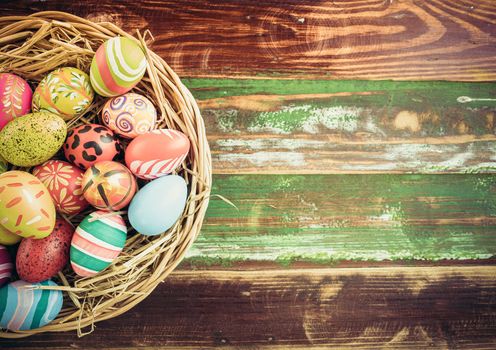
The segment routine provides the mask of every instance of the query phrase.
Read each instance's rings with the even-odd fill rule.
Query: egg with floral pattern
[[[9,122],[15,118],[26,114],[30,112],[32,99],[32,91],[28,83],[20,77],[16,75],[8,73],[0,73],[0,130]]]
[[[83,171],[77,167],[67,162],[59,160],[50,160],[34,168],[33,173],[47,188],[58,212],[67,215],[73,215],[78,213],[85,209],[89,204],[85,199],[82,193],[81,183],[83,175]]]
[[[126,206],[132,199],[137,189],[136,181],[132,173],[122,164],[111,161],[97,162],[85,171],[82,182],[83,194],[87,201],[96,208],[114,211],[119,210]]]
[[[127,93],[127,94],[115,97],[107,101],[102,111],[102,122],[108,127],[116,133],[127,138],[133,138],[154,129],[157,117],[157,113],[155,108],[150,100],[143,96],[135,93]]]
[[[87,169],[92,165],[101,161],[110,161],[115,159],[122,153],[122,147],[120,142],[112,130],[104,126],[96,124],[83,124],[69,131],[66,141],[63,147],[65,157],[73,164],[83,169]]]
[[[47,75],[39,84],[34,93],[32,104],[33,111],[46,110],[58,115],[67,121],[85,113],[93,101],[94,93],[90,83],[89,76],[79,69],[72,67],[65,67],[56,69]]]

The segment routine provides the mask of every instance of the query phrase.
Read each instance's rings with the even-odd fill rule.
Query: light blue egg
[[[150,236],[161,234],[173,226],[182,214],[185,207],[187,196],[187,185],[182,177],[175,175],[169,175],[158,178],[152,181],[139,190],[132,200],[128,210],[128,216],[132,227],[142,234]]]

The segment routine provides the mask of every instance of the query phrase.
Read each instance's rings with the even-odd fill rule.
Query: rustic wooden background
[[[202,233],[180,268],[140,305],[123,316],[97,324],[92,335],[79,339],[72,333],[38,335],[25,340],[0,341],[1,348],[159,348],[257,347],[292,348],[445,348],[496,349],[496,83],[496,2],[492,0],[419,0],[167,1],[92,0],[84,1],[1,1],[1,15],[21,15],[43,10],[62,10],[97,21],[111,21],[129,31],[150,29],[155,38],[153,47],[182,77],[199,102],[205,119],[214,161],[214,193],[230,199],[237,208],[213,197]]]

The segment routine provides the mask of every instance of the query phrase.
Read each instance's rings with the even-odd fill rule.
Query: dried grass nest
[[[30,331],[0,332],[0,337],[15,338],[48,331],[53,332],[76,330],[79,336],[89,333],[94,329],[94,323],[120,315],[133,307],[145,298],[174,270],[199,233],[209,200],[211,184],[211,158],[203,120],[196,102],[190,92],[182,83],[174,71],[156,54],[147,48],[148,42],[154,38],[148,31],[141,35],[137,31],[137,39],[109,22],[95,23],[76,16],[61,12],[41,12],[26,16],[16,16],[0,17],[0,72],[12,72],[28,80],[34,87],[48,73],[58,67],[73,66],[87,72],[96,49],[109,38],[120,35],[137,40],[144,50],[148,64],[145,76],[134,90],[146,96],[154,103],[158,113],[157,128],[170,128],[182,131],[191,140],[191,150],[186,160],[176,172],[188,182],[189,194],[184,214],[170,230],[161,236],[147,237],[130,230],[124,250],[110,267],[93,277],[79,278],[68,268],[54,278],[64,292],[64,307],[56,320],[44,327]],[[68,124],[68,129],[97,119],[106,98],[96,97],[88,112]],[[91,209],[74,217],[67,218],[75,227]]]

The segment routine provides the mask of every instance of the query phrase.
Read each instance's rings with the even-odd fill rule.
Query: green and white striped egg
[[[30,283],[19,280],[5,286],[0,289],[0,328],[7,329],[13,331],[34,329],[45,326],[54,320],[60,312],[63,302],[63,296],[61,290],[36,289],[37,286],[58,286],[53,281],[48,280],[38,283]]]
[[[142,78],[146,70],[147,64],[143,51],[137,42],[125,37],[115,37],[108,40],[100,46],[96,52],[91,64],[90,73],[90,80],[94,90],[100,95],[108,97],[121,95],[127,92],[137,85]]]
[[[124,220],[120,215],[103,211],[96,211],[85,217],[76,230],[71,241],[70,256],[71,265],[76,274],[83,277],[95,275],[109,266],[122,250],[126,241],[127,229]]]

